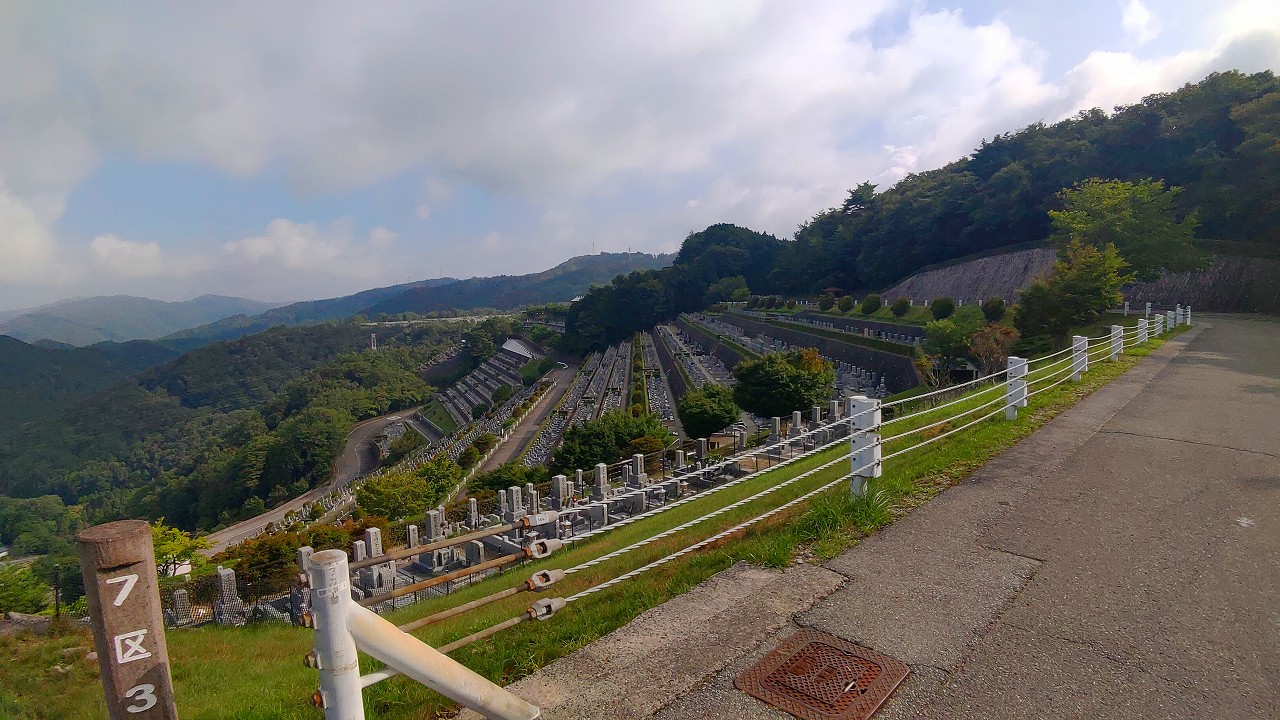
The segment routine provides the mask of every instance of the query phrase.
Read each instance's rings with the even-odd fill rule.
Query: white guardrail
[[[1177,307],[1139,319],[1135,328],[1112,325],[1108,333],[1094,338],[1075,336],[1067,349],[1033,360],[1010,356],[1005,369],[974,381],[903,400],[886,403],[861,396],[846,397],[842,415],[810,431],[759,451],[768,452],[808,435],[838,427],[849,430],[848,451],[828,462],[694,519],[572,568],[539,571],[522,584],[397,627],[352,598],[350,563],[344,550],[328,550],[304,556],[303,565],[313,601],[308,622],[315,630],[315,648],[305,662],[319,670],[320,687],[312,701],[324,709],[325,720],[364,720],[362,688],[395,675],[408,676],[457,703],[495,720],[532,720],[541,716],[538,708],[448,657],[447,653],[528,620],[547,620],[566,605],[605,590],[721,540],[848,481],[852,494],[865,495],[868,479],[881,476],[884,463],[1002,414],[1011,421],[1033,396],[1082,377],[1094,360],[1115,359],[1125,348],[1140,344],[1177,326],[1191,324],[1191,307]],[[409,635],[408,631],[526,591],[542,591],[568,575],[618,557],[800,482],[846,461],[850,471],[783,504],[658,559],[565,597],[537,599],[521,614],[437,649]],[[947,403],[882,422],[882,409],[987,381],[994,383]],[[881,436],[892,425],[974,399],[1003,388],[990,400],[945,419],[891,435]],[[883,444],[965,419],[970,420],[887,455],[882,453]],[[608,526],[619,527],[693,499],[705,497],[747,479],[740,478]],[[562,541],[534,538],[525,545],[526,557],[543,557],[579,537]],[[385,669],[361,676],[356,652],[361,651],[387,665]],[[483,534],[517,529],[518,523],[439,542],[440,546],[457,543]],[[843,438],[789,459],[786,464],[845,443]],[[556,512],[539,513],[523,527],[546,523]],[[419,554],[430,547],[417,547],[411,551]]]

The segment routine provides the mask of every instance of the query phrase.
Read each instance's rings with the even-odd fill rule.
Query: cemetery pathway
[[[1240,316],[1198,316],[1196,326],[990,462],[964,481],[820,568],[803,565],[778,573],[741,564],[512,686],[517,693],[544,706],[544,718],[789,718],[734,688],[735,677],[800,627],[822,630],[908,663],[913,672],[876,718],[1274,718],[1280,711],[1280,454],[1276,442],[1280,413],[1280,323]],[[610,673],[572,672],[583,663],[608,657]]]
[[[577,363],[558,368],[551,373],[552,388],[542,396],[536,406],[527,413],[513,429],[507,441],[492,454],[487,462],[480,468],[480,472],[489,472],[514,459],[533,441],[544,419],[552,412],[563,396],[570,388],[579,367]]]

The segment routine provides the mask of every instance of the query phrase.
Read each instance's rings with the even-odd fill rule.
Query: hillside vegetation
[[[59,410],[52,403],[36,404],[26,422],[0,428],[0,493],[24,498],[55,493],[64,503],[82,505],[89,520],[100,521],[121,517],[166,517],[170,523],[188,529],[207,528],[258,512],[327,479],[332,461],[355,421],[423,402],[432,388],[415,374],[417,367],[455,341],[462,328],[436,323],[381,333],[378,353],[363,351],[368,330],[352,323],[276,329],[230,342],[217,343],[113,385],[108,375],[94,375],[98,391],[77,394]],[[58,352],[32,348],[24,354]]]
[[[445,287],[424,286],[411,289],[366,307],[362,312],[369,316],[483,308],[506,310],[518,307],[568,301],[597,284],[606,283],[616,276],[634,271],[660,268],[670,263],[672,256],[641,253],[601,253],[572,258],[546,271],[527,275],[474,278],[453,283]]]
[[[1228,71],[1109,113],[1097,108],[1052,125],[1038,124],[985,141],[974,152],[939,169],[907,176],[884,192],[865,182],[852,189],[842,205],[817,213],[788,242],[724,224],[690,235],[672,267],[651,273],[633,273],[592,292],[569,312],[567,344],[570,348],[598,348],[703,303],[732,296],[737,278],[756,295],[859,294],[887,287],[924,267],[971,255],[1048,240],[1052,231],[1049,212],[1062,209],[1059,192],[1093,178],[1139,181],[1148,178],[1179,188],[1173,210],[1184,218],[1195,212],[1198,238],[1261,245],[1272,255],[1280,251],[1280,200],[1280,82],[1270,71],[1251,75]]]

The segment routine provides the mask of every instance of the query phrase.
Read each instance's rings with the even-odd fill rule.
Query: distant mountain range
[[[508,309],[551,302],[566,302],[584,293],[593,285],[607,283],[616,276],[639,270],[658,269],[670,264],[675,255],[637,253],[604,253],[574,257],[546,271],[526,275],[485,277],[458,281],[445,287],[422,286],[410,289],[364,308],[363,314],[371,316],[379,314],[422,313],[454,309],[463,310],[482,308]]]
[[[438,278],[363,291],[352,295],[327,299],[297,302],[254,315],[242,314],[225,317],[214,322],[172,333],[162,338],[161,343],[179,350],[188,350],[216,341],[234,339],[261,331],[277,325],[296,326],[345,319],[359,313],[368,306],[416,288],[446,286],[458,281],[453,278]]]
[[[123,341],[160,338],[173,332],[240,314],[256,315],[280,305],[235,297],[205,295],[183,302],[168,302],[132,296],[119,295],[68,300],[19,311],[9,311],[0,317],[0,335],[7,335],[27,342],[50,341],[81,347],[107,341]]]
[[[488,308],[505,310],[527,305],[567,301],[587,291],[592,285],[607,283],[617,275],[669,265],[674,256],[639,253],[602,253],[572,258],[546,271],[527,275],[486,277],[469,279],[439,278],[369,290],[343,297],[294,303],[253,316],[243,315],[232,316],[201,326],[173,333],[158,340],[165,346],[184,351],[217,341],[234,339],[278,325],[296,326],[348,318],[352,316]]]

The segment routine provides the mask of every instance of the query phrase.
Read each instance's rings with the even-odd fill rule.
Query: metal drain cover
[[[909,674],[909,668],[902,662],[819,631],[806,629],[797,632],[753,666],[738,676],[735,684],[741,690],[802,720],[864,720],[871,717]]]

